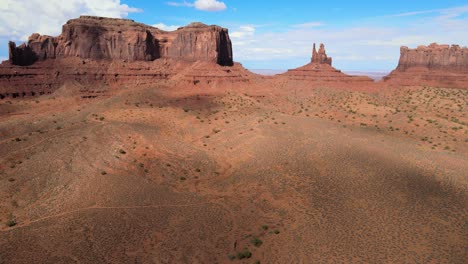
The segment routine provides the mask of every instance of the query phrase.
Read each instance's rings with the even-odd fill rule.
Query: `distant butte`
[[[397,68],[384,78],[384,81],[392,85],[399,86],[422,86],[420,85],[459,88],[468,88],[468,48],[457,45],[440,45],[433,43],[428,46],[420,46],[415,49],[410,49],[404,46],[400,48],[400,58]]]
[[[315,42],[313,45],[311,62],[310,63],[298,68],[289,70],[285,73],[280,75],[286,77],[290,80],[301,81],[306,81],[317,86],[335,86],[340,87],[344,86],[367,85],[373,85],[373,80],[366,76],[355,76],[347,75],[332,67],[332,58],[327,56],[324,44],[321,43],[318,51],[317,52]]]
[[[320,64],[327,64],[331,66],[332,64],[332,58],[327,56],[325,50],[324,44],[322,43],[321,42],[320,47],[318,53],[316,49],[316,45],[314,42],[313,47],[312,55],[311,62],[311,63]]]

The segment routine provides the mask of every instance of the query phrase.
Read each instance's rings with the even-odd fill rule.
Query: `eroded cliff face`
[[[400,48],[400,59],[397,68],[398,71],[404,71],[413,67],[425,67],[431,70],[463,71],[468,71],[468,48],[457,45],[439,45],[434,43],[428,46],[420,46],[415,49],[410,49],[404,46]]]
[[[311,59],[311,63],[320,64],[327,64],[331,66],[332,64],[332,58],[327,56],[326,53],[325,48],[323,43],[321,43],[318,51],[318,53],[316,49],[316,45],[314,42],[313,47],[312,55]]]
[[[224,66],[233,66],[232,48],[227,29],[217,26],[208,26],[201,23],[193,23],[172,32],[165,31],[126,19],[117,19],[87,16],[83,16],[69,21],[62,27],[62,34],[57,37],[45,36],[37,34],[31,35],[27,43],[18,47],[13,43],[9,44],[10,63],[23,66],[32,64],[37,61],[60,58],[77,57],[84,59],[105,60],[144,61],[151,61],[162,58],[180,59],[190,61],[205,61],[214,62]]]
[[[103,87],[112,88],[152,85],[163,82],[175,82],[187,85],[211,84],[221,82],[246,82],[249,74],[241,65],[233,64],[232,48],[227,29],[217,26],[210,26],[200,23],[194,23],[171,32],[164,31],[157,28],[134,22],[133,20],[84,16],[69,21],[63,26],[61,35],[54,37],[32,33],[27,43],[18,46],[13,42],[9,42],[9,60],[0,64],[0,98],[33,96],[52,93],[67,83],[73,82],[89,88],[82,97],[92,97],[97,95],[92,87]]]
[[[410,49],[407,47],[401,47],[400,52],[400,59],[397,68],[384,78],[384,81],[399,86],[430,86],[452,88],[468,88],[468,48],[457,45],[439,45],[435,43],[426,46],[420,46],[415,49]]]

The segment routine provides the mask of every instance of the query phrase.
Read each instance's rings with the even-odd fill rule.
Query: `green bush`
[[[254,238],[253,237],[252,242],[254,245],[254,246],[259,247],[263,244],[262,240],[261,240],[258,238]]]
[[[8,227],[12,227],[18,224],[17,223],[14,219],[13,219],[11,219],[7,221],[6,224]]]
[[[241,252],[237,253],[237,258],[239,259],[250,258],[252,255],[252,253],[248,250],[247,249]]]

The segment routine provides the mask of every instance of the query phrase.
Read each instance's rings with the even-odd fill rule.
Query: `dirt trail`
[[[56,218],[76,213],[89,210],[106,210],[113,209],[117,210],[126,209],[145,209],[152,208],[175,207],[186,207],[199,206],[209,204],[212,202],[202,202],[204,203],[186,204],[173,204],[157,205],[135,206],[123,206],[115,207],[95,206],[68,211],[53,215],[42,217],[31,221],[27,221],[12,228],[4,230],[0,230],[0,232],[7,232],[11,230],[22,228],[32,225],[32,224],[48,220],[49,219]]]

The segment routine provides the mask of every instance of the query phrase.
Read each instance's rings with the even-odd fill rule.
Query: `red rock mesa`
[[[168,32],[126,19],[117,19],[87,16],[83,16],[69,21],[62,27],[62,34],[57,37],[43,36],[36,33],[29,37],[28,43],[18,47],[13,43],[9,44],[10,62],[15,65],[30,65],[36,61],[59,58],[75,57],[98,60],[106,59],[111,60],[144,61],[151,61],[162,58],[181,59],[191,61],[208,61],[217,63],[224,66],[229,66],[233,64],[231,43],[227,29],[216,26],[210,26],[200,23],[193,23],[172,32]]]
[[[390,84],[406,86],[418,85],[437,86],[449,88],[468,88],[468,48],[457,45],[439,45],[435,43],[426,46],[420,46],[415,49],[410,49],[407,47],[401,47],[400,52],[400,58],[397,68],[383,79]]]
[[[9,42],[9,60],[0,65],[0,98],[31,96],[51,93],[66,82],[74,81],[85,86],[96,85],[106,86],[119,85],[152,85],[155,81],[168,80],[175,76],[177,80],[190,82],[194,84],[223,80],[234,81],[246,81],[247,72],[241,65],[233,63],[232,46],[227,29],[215,25],[210,26],[200,23],[193,23],[172,32],[165,31],[126,19],[119,19],[84,16],[69,21],[62,27],[62,32],[58,37],[44,36],[36,33],[30,36],[28,42],[17,47],[13,42]]]

